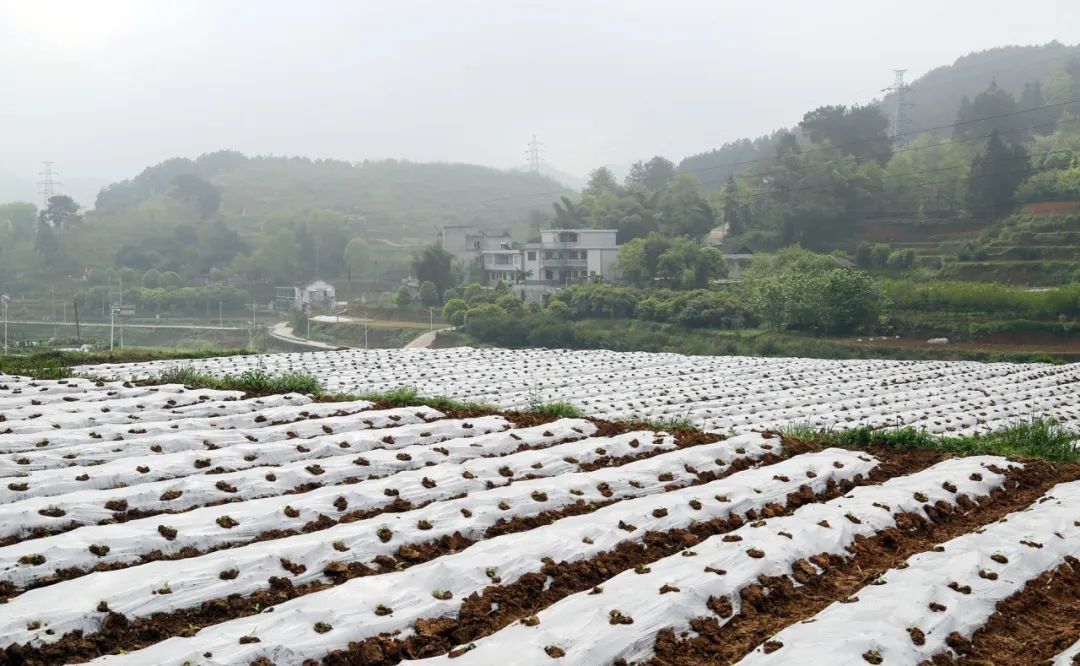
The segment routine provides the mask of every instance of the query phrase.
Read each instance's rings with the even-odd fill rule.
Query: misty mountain
[[[490,229],[524,229],[531,211],[550,212],[550,201],[572,193],[568,187],[545,175],[455,163],[419,163],[395,160],[351,162],[300,157],[248,157],[235,151],[222,151],[193,158],[174,158],[144,169],[138,176],[103,188],[94,203],[98,215],[109,215],[129,211],[154,198],[169,196],[180,176],[195,176],[208,182],[220,192],[220,210],[225,220],[241,218],[254,219],[308,209],[326,209],[365,218],[368,227],[385,237],[400,239],[430,239],[438,227],[451,224],[471,224]]]
[[[935,68],[909,83],[910,90],[906,96],[906,131],[917,133],[906,136],[909,141],[918,136],[917,130],[927,130],[941,136],[951,134],[951,129],[945,128],[956,121],[958,111],[965,98],[971,99],[988,88],[992,82],[1019,100],[1026,83],[1040,81],[1045,91],[1048,83],[1070,57],[1080,56],[1080,45],[1065,45],[1055,41],[1039,46],[1006,46],[973,53],[960,57],[952,64]],[[788,132],[791,128],[779,128],[772,133],[754,138],[745,138],[727,143],[719,148],[686,157],[677,165],[680,170],[694,172],[707,189],[719,188],[731,174],[743,172],[761,160],[775,157],[777,139]],[[867,100],[867,104],[880,104],[885,114],[890,115],[894,102],[893,93],[887,93],[881,99]]]

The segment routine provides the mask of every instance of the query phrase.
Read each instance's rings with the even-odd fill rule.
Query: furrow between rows
[[[622,501],[526,531],[489,538],[466,549],[402,571],[354,579],[337,586],[274,606],[274,611],[209,627],[190,638],[173,638],[138,652],[103,658],[110,663],[179,663],[194,658],[212,663],[244,663],[262,656],[277,664],[292,664],[319,657],[353,642],[365,643],[356,650],[380,649],[366,640],[406,641],[414,627],[438,627],[437,635],[423,641],[449,649],[448,635],[454,633],[455,616],[489,586],[510,586],[524,578],[545,580],[544,569],[560,561],[583,561],[649,541],[654,530],[694,537],[685,529],[695,524],[716,532],[728,530],[748,518],[780,512],[790,503],[804,502],[865,479],[880,463],[867,455],[839,450],[800,455],[769,466],[747,470],[705,484]],[[621,569],[619,556],[609,560],[609,576]],[[678,452],[682,456],[703,447],[695,447]],[[397,645],[399,655],[409,645]],[[449,627],[438,619],[448,616]],[[326,624],[334,631],[320,631]],[[380,638],[398,631],[393,638]],[[201,657],[208,650],[213,657]]]
[[[556,655],[562,664],[595,664],[639,660],[650,656],[660,631],[688,632],[700,617],[722,624],[738,613],[748,601],[743,594],[763,577],[813,575],[819,571],[822,555],[843,555],[858,537],[868,537],[895,526],[897,517],[908,513],[926,517],[928,507],[940,502],[956,507],[964,496],[985,497],[1005,483],[1006,475],[992,470],[1009,465],[999,457],[977,457],[945,461],[925,470],[887,480],[879,485],[858,487],[845,496],[824,503],[803,506],[790,515],[748,524],[726,535],[714,537],[649,566],[648,570],[622,573],[592,592],[570,596],[537,614],[533,620],[515,624],[466,649],[456,664],[488,664],[513,649],[516,664],[546,664]],[[787,658],[804,658],[801,652],[787,652]],[[829,663],[855,663],[838,659]]]
[[[1072,565],[1080,565],[1074,556],[1080,553],[1080,481],[1058,485],[1026,509],[1012,513],[998,521],[911,557],[903,566],[886,571],[875,584],[857,591],[857,602],[832,605],[804,623],[795,624],[773,637],[771,642],[780,647],[768,652],[760,647],[741,662],[749,666],[789,663],[793,657],[810,664],[825,664],[824,655],[844,663],[855,663],[861,658],[871,663],[918,664],[941,653],[962,655],[971,651],[970,638],[994,614],[996,605],[1014,595],[1030,581],[1070,561]]]

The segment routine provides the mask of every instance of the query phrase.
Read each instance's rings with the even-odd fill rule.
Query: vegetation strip
[[[742,594],[739,613],[723,623],[710,615],[692,621],[693,636],[681,636],[670,630],[662,631],[657,637],[654,655],[648,663],[652,666],[697,663],[734,663],[765,643],[784,628],[810,618],[838,600],[849,599],[865,586],[873,584],[887,571],[902,565],[910,557],[951,539],[981,528],[1031,504],[1057,483],[1080,477],[1079,467],[1056,467],[1037,461],[1026,461],[1024,468],[1009,470],[1008,490],[997,490],[959,511],[942,504],[934,505],[925,518],[914,514],[898,517],[896,526],[864,539],[859,539],[842,555],[823,555],[809,559],[816,565],[814,570],[798,570],[791,574],[765,577]]]
[[[653,512],[661,505],[680,510],[680,521],[689,526],[696,514],[700,520],[724,519],[787,501],[789,494],[793,501],[808,501],[815,494],[808,488],[796,491],[802,485],[811,485],[820,492],[836,491],[838,481],[855,478],[878,465],[874,461],[861,462],[856,454],[834,451],[797,457],[766,468],[743,471],[710,484],[620,502],[577,517],[564,518],[528,531],[487,539],[457,554],[447,554],[428,564],[415,566],[406,571],[353,580],[330,590],[296,600],[296,612],[309,613],[301,609],[313,603],[335,615],[326,621],[333,626],[350,626],[349,632],[374,635],[391,626],[399,626],[410,617],[421,618],[432,611],[457,605],[451,599],[461,599],[493,583],[509,583],[525,573],[534,572],[542,563],[519,554],[549,552],[556,559],[565,559],[573,553],[601,553],[625,541],[637,542],[644,538],[649,524],[667,525],[671,520]],[[227,623],[205,629],[199,636],[200,646],[217,640],[210,636],[217,635],[233,646],[236,640],[225,638],[234,630],[246,635],[250,630]],[[291,607],[279,606],[273,615],[263,615],[234,622],[279,622],[293,616]],[[440,595],[425,601],[402,588],[431,587],[431,594],[444,589],[452,594],[444,599]],[[357,608],[354,602],[340,604],[322,594],[338,595],[338,591],[352,599],[370,599],[372,608]],[[337,613],[369,615],[374,611],[373,619],[350,623]],[[632,531],[610,529],[605,525],[621,521],[640,525]],[[703,502],[701,511],[685,507],[685,502],[699,494]],[[393,617],[380,615],[375,600],[397,610]],[[710,496],[717,491],[727,492],[732,501],[720,502]],[[282,634],[276,630],[258,631],[265,641]],[[772,478],[777,473],[792,475],[790,481],[779,481]],[[583,542],[573,538],[574,532],[592,536]],[[149,653],[134,653],[151,662],[158,658]],[[839,459],[850,462],[842,469],[831,464]],[[810,469],[818,472],[811,480],[802,474]],[[764,490],[764,495],[752,491],[749,485]],[[330,638],[340,641],[340,631]]]

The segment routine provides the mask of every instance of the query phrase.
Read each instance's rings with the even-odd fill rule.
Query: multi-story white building
[[[454,226],[442,229],[442,246],[467,268],[473,264],[483,268],[484,284],[494,284],[500,280],[511,286],[514,293],[526,300],[544,302],[560,287],[616,277],[615,264],[619,255],[619,247],[616,242],[616,229],[562,229],[542,230],[540,241],[527,243],[515,249],[508,235],[488,234],[474,227]]]
[[[450,253],[467,271],[473,266],[479,266],[483,271],[483,283],[492,285],[499,280],[509,283],[516,283],[521,279],[522,263],[520,250],[514,249],[511,237],[505,232],[499,234],[486,232],[475,227],[467,226],[450,226],[442,228],[441,241],[443,249]]]
[[[522,251],[524,257],[523,266],[525,281],[562,285],[584,282],[591,278],[612,276],[614,265],[619,255],[619,247],[616,243],[616,230],[602,229],[584,229],[570,230],[554,229],[541,231],[541,241],[524,244]]]

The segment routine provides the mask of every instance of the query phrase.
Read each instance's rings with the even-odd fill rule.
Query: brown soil
[[[383,635],[352,643],[346,649],[332,652],[321,663],[336,665],[368,664],[375,666],[395,664],[405,659],[424,658],[448,653],[457,645],[462,645],[491,634],[515,621],[528,617],[569,595],[594,587],[624,571],[654,562],[700,542],[712,536],[730,531],[751,520],[788,514],[803,504],[831,499],[849,491],[854,485],[882,481],[893,476],[913,473],[942,459],[942,455],[926,452],[908,455],[885,451],[886,460],[872,473],[870,479],[856,479],[856,483],[832,484],[822,495],[814,496],[807,486],[789,496],[787,506],[771,505],[758,514],[752,511],[741,517],[695,523],[690,528],[647,533],[643,543],[625,543],[614,549],[584,561],[556,563],[545,559],[539,572],[523,576],[512,584],[488,586],[481,594],[473,594],[464,600],[457,616],[422,619],[415,624],[416,634],[406,639]]]
[[[377,569],[356,562],[347,564],[329,562],[323,572],[331,582],[315,582],[301,586],[294,586],[283,569],[282,577],[270,577],[268,589],[246,596],[237,595],[205,602],[199,607],[130,620],[117,613],[108,613],[100,632],[88,635],[78,632],[67,634],[54,643],[42,646],[12,645],[0,651],[0,664],[48,664],[87,661],[102,655],[142,648],[174,636],[189,636],[206,626],[257,613],[269,606],[300,596],[316,592],[357,577],[391,572],[462,550],[475,543],[457,533],[431,542],[404,545],[395,557],[383,556],[376,558]],[[619,500],[606,502],[576,502],[559,510],[497,523],[486,531],[485,538],[529,530],[565,517],[588,513]],[[758,461],[738,461],[720,473],[700,473],[694,483],[705,483],[731,474],[756,464],[771,464],[790,456],[816,449],[814,444],[792,442],[775,455],[769,455]],[[325,516],[306,525],[302,531],[309,532],[324,529],[340,522],[350,522],[381,513],[385,510],[405,511],[421,507],[396,499],[389,507],[349,514],[337,521]],[[244,544],[231,544],[201,552],[190,547],[168,556],[157,550],[142,557],[141,562],[163,559],[181,559]],[[690,430],[676,432],[676,442],[681,448],[719,440],[717,436]],[[621,423],[596,421],[604,437],[636,429]],[[73,568],[59,571],[47,584],[84,575],[90,572]],[[256,536],[256,542],[295,535],[297,530],[276,530]],[[95,567],[94,571],[124,568],[135,563],[114,563]]]
[[[1029,666],[1048,663],[1052,658],[1080,639],[1080,561],[1070,557],[1054,570],[1045,572],[1027,584],[1020,592],[998,603],[996,612],[983,627],[976,632],[970,641],[958,641],[952,642],[959,655],[939,655],[931,662],[936,666]]]
[[[348,513],[336,519],[323,515],[299,529],[281,529],[265,531],[248,540],[222,543],[206,549],[187,547],[168,554],[158,550],[145,553],[136,560],[101,563],[89,568],[69,567],[55,570],[54,575],[34,581],[20,590],[7,581],[0,582],[0,604],[26,591],[76,578],[95,572],[118,570],[153,561],[186,559],[221,550],[245,546],[253,542],[267,541],[325,529],[341,523],[348,523],[370,518],[385,513],[397,513],[421,508],[432,502],[412,503],[396,498],[382,506]],[[769,454],[759,459],[738,459],[721,474],[699,474],[696,483],[704,483],[756,465],[771,464],[791,455],[815,449],[814,444],[790,443],[781,456]],[[593,471],[601,468],[619,466],[658,455],[665,451],[648,451],[640,454],[618,457],[602,457],[590,463],[578,465],[578,471]],[[723,436],[690,429],[681,429],[674,432],[677,447],[682,448],[720,441]],[[590,419],[600,428],[593,436],[614,436],[638,429],[625,423]],[[132,510],[114,513],[114,520],[100,523],[119,522],[165,514],[184,513],[165,511],[158,512]],[[565,515],[576,515],[564,509],[532,517],[533,526],[550,523]],[[525,427],[544,424],[553,420],[545,415],[529,413],[512,413],[524,416]],[[42,537],[74,529],[79,525],[73,525],[46,533],[37,531],[15,542]],[[289,490],[285,494],[298,494],[321,488],[322,484],[312,483]],[[226,499],[218,502],[205,503],[193,509],[239,501]],[[379,477],[354,478],[337,485],[345,485]],[[512,452],[517,453],[538,448],[522,444]],[[538,423],[529,422],[531,417],[548,417]],[[488,537],[502,533],[491,527]],[[516,478],[521,479],[538,478],[530,474]],[[592,503],[592,510],[605,504]],[[466,418],[476,418],[474,414]]]
[[[810,559],[825,570],[814,576],[810,567],[796,567],[791,576],[765,578],[743,591],[743,612],[721,625],[714,616],[700,618],[691,623],[698,636],[676,636],[671,630],[660,632],[652,665],[734,663],[782,629],[814,615],[836,600],[847,598],[891,568],[895,567],[914,554],[928,550],[937,544],[964,534],[1029,505],[1055,484],[1080,477],[1080,466],[1056,466],[1040,461],[1030,461],[1024,470],[1010,473],[1009,491],[995,491],[990,498],[976,504],[969,502],[958,511],[942,504],[930,511],[931,521],[909,514],[898,517],[897,526],[869,538],[858,539],[846,557],[820,555]],[[971,664],[1006,663],[993,660],[987,662],[964,662]],[[1033,664],[1022,660],[1014,663]]]

